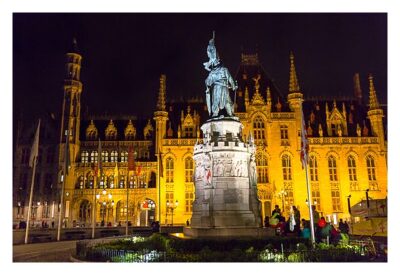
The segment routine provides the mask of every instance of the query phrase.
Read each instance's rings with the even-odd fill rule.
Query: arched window
[[[258,154],[256,158],[257,172],[257,182],[260,183],[267,183],[269,182],[268,171],[268,161],[265,155],[261,154]]]
[[[191,157],[187,157],[186,159],[185,157],[185,182],[193,182],[193,159]]]
[[[98,152],[96,151],[92,151],[91,153],[91,157],[90,162],[95,163],[97,163],[98,159]]]
[[[108,188],[115,188],[114,181],[114,175],[112,175],[108,177],[108,185],[107,183]]]
[[[78,177],[78,181],[76,185],[76,189],[84,189],[85,187],[84,180],[84,176],[82,175]]]
[[[309,161],[310,179],[310,181],[318,181],[318,165],[317,160],[315,156],[310,156]]]
[[[356,161],[354,157],[353,156],[349,156],[347,160],[348,164],[348,169],[350,185],[350,190],[353,191],[357,191],[359,190],[358,181],[357,183],[356,165]]]
[[[337,169],[336,160],[333,156],[329,156],[328,159],[328,163],[329,177],[331,182],[337,182],[338,180],[337,173]]]
[[[119,184],[119,188],[125,188],[125,176],[120,176]]]
[[[166,160],[166,183],[173,183],[174,181],[174,162],[172,158],[170,157],[169,156]]]
[[[281,125],[280,128],[281,144],[283,146],[288,146],[289,144],[289,143],[288,126],[286,125]]]
[[[329,155],[328,160],[328,166],[331,188],[332,208],[334,212],[340,212],[342,208],[341,205],[340,192],[337,173],[337,165],[335,157]]]
[[[289,155],[283,155],[282,158],[282,164],[283,180],[292,180],[291,162],[291,159]]]
[[[103,189],[107,188],[106,187],[105,183],[105,179],[104,174],[100,177],[99,181],[98,188]]]
[[[373,190],[378,190],[378,185],[376,179],[376,168],[374,158],[370,155],[368,155],[366,159],[368,176],[369,185],[369,189],[372,191]]]
[[[312,202],[316,207],[317,211],[321,211],[320,192],[318,178],[319,180],[318,173],[318,165],[317,158],[314,156],[310,156],[309,161],[309,168],[310,174],[311,188]]]
[[[265,127],[263,119],[259,116],[256,116],[253,122],[253,128],[254,140],[257,142],[255,143],[262,142],[265,140]]]
[[[127,162],[128,158],[128,152],[126,151],[122,151],[121,154],[121,162]]]
[[[87,151],[82,151],[81,154],[81,162],[84,163],[88,163],[89,159],[89,155]]]
[[[118,162],[118,152],[116,151],[112,151],[111,153],[111,157],[110,161],[113,162]]]
[[[108,162],[108,151],[103,151],[101,152],[102,158],[102,162]]]
[[[89,189],[93,189],[94,180],[94,176],[90,174],[88,178],[88,181],[86,183],[86,188]]]

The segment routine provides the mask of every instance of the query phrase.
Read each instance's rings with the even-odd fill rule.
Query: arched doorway
[[[154,200],[147,198],[144,201],[140,202],[140,226],[150,226],[155,220],[155,213],[156,205]]]
[[[118,223],[119,224],[126,224],[127,212],[126,202],[122,201],[119,201],[116,206],[116,220]]]
[[[83,227],[89,226],[90,222],[91,224],[92,205],[88,200],[84,200],[80,203],[79,208],[78,220],[80,226]]]

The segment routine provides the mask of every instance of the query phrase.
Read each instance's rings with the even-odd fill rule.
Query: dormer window
[[[86,139],[89,140],[97,140],[98,136],[98,131],[93,121],[92,119],[89,125],[86,130]]]
[[[106,140],[116,140],[117,138],[117,130],[112,120],[111,119],[107,127],[105,132],[106,138]]]

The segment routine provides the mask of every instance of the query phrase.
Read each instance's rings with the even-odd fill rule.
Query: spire
[[[160,83],[158,99],[157,106],[157,110],[160,111],[166,111],[166,75],[162,74],[160,77]]]
[[[267,88],[267,104],[270,105],[271,105],[271,93],[269,85]]]
[[[370,110],[380,109],[379,103],[377,98],[375,89],[373,81],[373,77],[371,73],[369,76],[369,92],[370,90],[369,100]]]
[[[300,89],[297,78],[295,66],[294,61],[294,57],[293,52],[290,52],[290,71],[289,88],[289,93],[298,92],[300,91]]]
[[[359,73],[356,73],[353,78],[354,86],[354,94],[357,99],[359,103],[361,103],[362,97],[362,92],[360,82]]]
[[[68,51],[68,53],[73,53],[80,54],[77,43],[77,39],[74,37],[72,41],[72,45],[70,47]]]

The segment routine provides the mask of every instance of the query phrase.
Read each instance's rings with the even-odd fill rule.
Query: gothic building
[[[168,97],[165,74],[160,77],[158,97],[153,116],[143,120],[135,116],[93,115],[81,115],[81,95],[84,90],[80,78],[82,57],[75,45],[66,55],[64,93],[60,120],[48,119],[42,125],[32,220],[38,222],[45,221],[49,224],[58,217],[61,183],[65,180],[64,201],[64,217],[68,226],[91,226],[92,206],[96,204],[96,221],[114,225],[124,225],[126,221],[135,226],[145,226],[157,219],[163,224],[185,224],[191,217],[194,196],[193,173],[195,165],[192,158],[193,146],[203,138],[199,127],[209,118],[205,102],[201,97],[180,101]],[[313,203],[322,214],[334,223],[340,218],[349,219],[348,200],[353,204],[365,199],[365,191],[369,189],[369,197],[374,199],[387,198],[387,141],[383,108],[378,102],[372,75],[368,76],[369,86],[369,96],[364,100],[358,73],[354,78],[354,95],[347,98],[327,98],[309,99],[303,94],[295,67],[294,56],[291,52],[289,60],[289,84],[287,90],[280,90],[268,76],[259,61],[257,54],[242,54],[240,66],[235,77],[239,86],[237,93],[233,96],[235,112],[244,126],[243,139],[254,138],[257,148],[258,197],[261,202],[262,217],[269,216],[276,203],[287,213],[291,205],[295,205],[300,209],[302,217],[308,218],[306,176],[300,157],[301,137],[300,133],[303,112],[310,145],[308,171]],[[27,164],[35,126],[21,131],[27,136],[17,136],[14,158],[14,222],[25,219],[31,173]],[[69,139],[69,155],[68,174],[64,171],[66,137]],[[134,168],[127,166],[130,149],[134,158]],[[102,169],[98,170],[98,163],[101,158]]]

